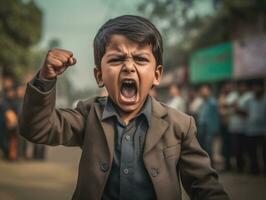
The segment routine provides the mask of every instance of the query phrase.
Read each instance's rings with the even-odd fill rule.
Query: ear
[[[96,81],[98,85],[98,87],[102,88],[103,86],[104,88],[104,84],[102,78],[102,73],[100,68],[95,67],[94,70],[94,76]]]
[[[158,86],[160,82],[163,72],[163,66],[162,65],[158,65],[156,68],[154,74],[155,72],[155,76],[153,82],[153,86]]]

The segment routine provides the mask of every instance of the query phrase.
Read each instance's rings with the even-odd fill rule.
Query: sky
[[[93,75],[94,62],[93,59],[93,40],[96,33],[102,24],[110,18],[125,14],[137,14],[136,5],[140,0],[79,0],[34,0],[43,11],[44,17],[44,22],[42,38],[38,46],[41,48],[47,48],[50,40],[53,39],[60,39],[60,48],[66,49],[72,51],[77,59],[77,64],[73,67],[68,69],[66,73],[75,89],[92,89],[97,87]]]
[[[77,59],[77,64],[73,67],[68,69],[64,74],[69,77],[74,88],[78,90],[89,89],[93,89],[97,87],[93,74],[94,63],[93,58],[93,40],[96,33],[100,26],[109,19],[115,17],[125,14],[133,14],[142,15],[137,12],[137,4],[144,0],[66,0],[34,0],[43,12],[44,22],[42,38],[38,46],[38,47],[46,49],[48,48],[49,41],[53,39],[59,39],[61,48],[72,51]],[[210,10],[210,0],[204,0],[200,1],[196,1],[196,5],[198,12],[209,13],[205,11]]]

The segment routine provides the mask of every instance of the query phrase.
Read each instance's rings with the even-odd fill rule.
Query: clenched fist
[[[64,72],[69,66],[76,64],[76,60],[74,57],[72,52],[66,50],[54,48],[54,49],[48,51],[44,62],[41,68],[39,76],[40,79],[53,79]]]

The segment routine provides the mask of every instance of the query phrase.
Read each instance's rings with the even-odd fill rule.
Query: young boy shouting
[[[181,182],[191,198],[204,200],[213,199],[229,199],[218,181],[217,173],[211,168],[209,157],[199,144],[196,137],[196,129],[194,121],[191,117],[168,107],[152,98],[148,94],[151,88],[159,84],[163,70],[162,55],[163,51],[161,35],[152,23],[142,17],[125,15],[107,21],[99,30],[94,40],[94,56],[95,64],[94,75],[99,87],[106,87],[109,97],[98,97],[84,101],[80,101],[75,109],[55,109],[55,87],[56,77],[63,72],[67,67],[75,64],[76,60],[72,52],[60,49],[53,49],[49,51],[39,72],[28,85],[24,101],[23,109],[20,121],[20,133],[32,142],[51,145],[80,146],[82,150],[77,184],[73,199],[82,200],[114,200],[118,199],[125,200],[172,200],[181,199]]]

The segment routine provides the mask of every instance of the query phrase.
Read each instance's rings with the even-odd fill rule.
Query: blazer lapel
[[[159,141],[168,127],[169,123],[162,118],[162,117],[166,116],[167,112],[163,106],[156,100],[152,97],[152,109],[150,121],[150,126],[147,132],[144,149],[144,155],[148,153]],[[115,134],[114,125],[112,121],[107,119],[103,121],[101,121],[103,110],[103,108],[98,104],[96,104],[95,108],[97,116],[102,126],[103,130],[108,146],[110,158],[113,159],[114,151],[114,138]]]
[[[152,99],[152,109],[150,121],[150,126],[147,132],[144,149],[144,155],[148,153],[159,141],[168,127],[169,123],[162,118],[163,117],[167,115],[167,111],[165,109],[158,101],[153,98]]]
[[[98,104],[96,104],[95,108],[97,115],[97,116],[100,122],[103,129],[104,134],[105,136],[109,151],[109,155],[111,159],[111,161],[113,160],[114,150],[114,140],[115,134],[114,125],[112,121],[113,120],[107,119],[103,121],[101,120],[103,111],[103,108]]]

